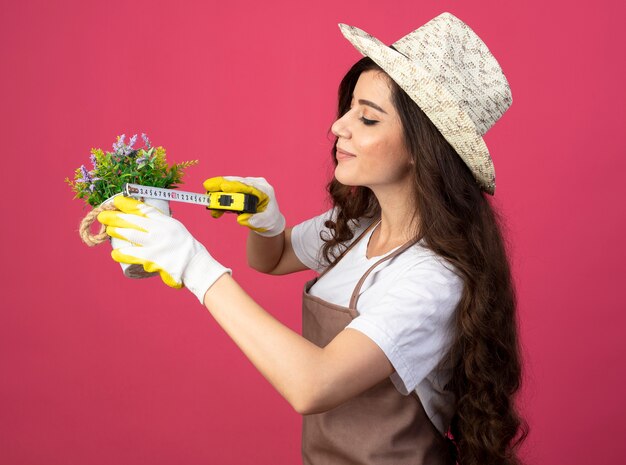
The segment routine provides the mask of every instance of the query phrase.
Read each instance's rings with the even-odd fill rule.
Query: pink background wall
[[[105,464],[298,463],[301,420],[243,356],[189,292],[169,289],[157,279],[135,281],[124,278],[105,245],[90,250],[78,240],[77,223],[86,212],[62,180],[85,162],[92,147],[110,148],[117,134],[147,133],[155,144],[166,146],[171,162],[199,158],[201,164],[189,170],[186,189],[200,191],[203,179],[217,175],[265,176],[275,186],[279,202],[291,225],[325,209],[324,183],[330,170],[328,130],[333,120],[337,84],[346,69],[361,56],[339,33],[338,21],[356,25],[390,43],[446,10],[473,26],[499,60],[512,86],[513,106],[486,137],[497,171],[498,186],[495,200],[508,220],[526,371],[520,403],[532,430],[522,452],[530,464],[619,463],[626,454],[623,395],[625,342],[624,249],[625,102],[623,3],[618,1],[570,2],[435,1],[195,2],[142,1],[56,2],[26,0],[3,3],[0,21],[2,162],[4,195],[0,233],[2,301],[0,315],[0,464]],[[175,213],[263,306],[292,328],[300,329],[300,288],[310,274],[269,278],[246,268],[244,231],[230,217],[216,222],[198,206],[174,205]]]

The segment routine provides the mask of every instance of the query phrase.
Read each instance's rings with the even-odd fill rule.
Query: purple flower
[[[125,133],[120,136],[118,136],[117,141],[117,142],[113,144],[113,150],[116,152],[120,151],[124,146]]]
[[[133,135],[129,141],[129,143],[127,146],[124,142],[125,138],[125,134],[118,136],[117,142],[113,144],[113,148],[115,152],[119,155],[127,156],[134,151],[133,145],[135,144],[137,138],[137,134]]]
[[[80,169],[82,177],[82,178],[76,180],[76,182],[90,184],[89,188],[93,193],[93,191],[95,187],[94,182],[101,179],[101,178],[97,177],[93,177],[93,171],[88,171],[84,165],[81,165]]]
[[[90,160],[92,164],[94,169],[98,168],[97,167],[97,165],[96,156],[93,154],[90,155]]]
[[[151,144],[149,140],[147,135],[144,133],[142,133],[142,138],[144,142],[144,143],[148,149],[151,148]]]
[[[137,138],[137,134],[136,134],[132,136],[130,140],[127,148],[131,151],[133,150],[133,146],[135,143]]]
[[[76,180],[76,182],[85,183],[90,183],[92,182],[92,178],[90,173],[83,164],[80,168],[82,178]]]

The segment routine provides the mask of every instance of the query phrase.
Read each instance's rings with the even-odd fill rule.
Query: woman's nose
[[[345,119],[345,115],[335,121],[331,127],[332,133],[337,137],[350,138],[350,132],[347,126]]]

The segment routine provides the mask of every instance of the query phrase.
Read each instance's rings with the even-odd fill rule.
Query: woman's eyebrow
[[[387,114],[387,112],[381,108],[381,107],[374,103],[368,100],[360,99],[359,98],[358,103],[361,105],[366,105],[371,107],[385,114]]]

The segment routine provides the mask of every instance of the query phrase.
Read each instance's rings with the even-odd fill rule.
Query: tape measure
[[[122,192],[124,196],[138,199],[145,198],[159,199],[171,201],[203,205],[212,210],[223,210],[227,212],[240,213],[257,213],[258,197],[251,194],[241,193],[212,192],[205,194],[181,191],[176,189],[170,189],[127,183],[124,184]]]

